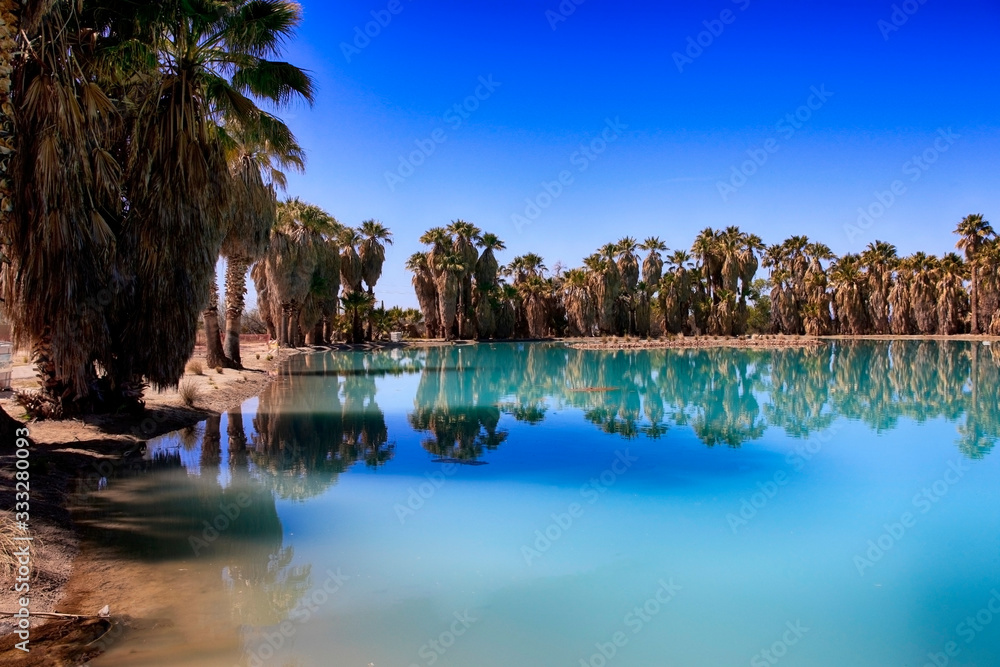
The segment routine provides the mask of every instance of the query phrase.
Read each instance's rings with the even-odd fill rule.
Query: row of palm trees
[[[282,59],[284,48],[302,18],[298,3],[275,0],[166,0],[154,3],[113,0],[25,0],[0,4],[0,252],[0,296],[4,315],[12,322],[18,347],[33,349],[50,414],[140,405],[144,386],[175,386],[194,347],[198,325],[207,305],[215,309],[215,265],[223,253],[236,273],[264,251],[275,223],[275,189],[283,185],[282,169],[301,169],[305,155],[288,128],[273,112],[293,102],[314,100],[311,75]],[[239,299],[230,295],[228,321],[236,320]]]
[[[727,336],[760,333],[823,335],[1000,333],[1000,239],[980,213],[965,217],[955,229],[964,257],[952,252],[939,258],[922,252],[901,258],[892,244],[876,240],[860,253],[836,257],[827,245],[796,235],[777,245],[766,246],[759,237],[731,226],[721,230],[703,229],[688,250],[669,251],[660,239],[652,236],[641,243],[629,236],[605,245],[583,260],[583,267],[548,272],[541,257],[533,253],[515,257],[508,265],[499,267],[494,252],[505,248],[503,242],[462,219],[427,232],[420,238],[431,250],[413,255],[407,263],[429,337],[503,339],[518,337],[685,334]],[[767,280],[755,277],[762,266],[770,272]]]
[[[322,208],[290,197],[277,206],[277,222],[271,230],[268,246],[250,270],[258,296],[258,306],[271,338],[283,346],[318,345],[329,344],[336,335],[336,316],[341,305],[351,318],[349,341],[360,342],[364,337],[362,316],[374,304],[374,288],[381,276],[385,260],[385,246],[393,243],[392,232],[377,220],[366,220],[357,228],[344,226]],[[227,271],[227,311],[242,314],[245,270]],[[230,331],[239,331],[239,320],[227,326],[227,342],[233,339],[232,348],[238,347],[238,335],[230,335]],[[229,298],[230,291],[234,296],[231,303]]]

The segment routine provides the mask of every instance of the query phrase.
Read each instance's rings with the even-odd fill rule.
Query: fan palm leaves
[[[31,3],[20,31],[23,55],[12,77],[13,97],[22,102],[3,111],[15,117],[20,149],[11,165],[14,183],[35,183],[35,187],[15,187],[14,214],[0,233],[11,264],[2,284],[7,307],[22,343],[45,340],[43,355],[64,403],[90,393],[98,380],[107,385],[101,395],[121,394],[144,380],[159,387],[175,384],[194,345],[197,320],[209,297],[216,259],[231,224],[239,190],[228,164],[226,125],[234,124],[266,134],[278,122],[258,107],[260,101],[277,108],[294,99],[313,99],[310,76],[277,58],[300,20],[299,5],[289,2],[238,1],[173,2],[160,3]]]
[[[495,256],[495,252],[506,249],[504,242],[495,234],[487,232],[481,235],[478,244],[482,251],[476,263],[475,272],[475,278],[478,285],[496,285],[499,272],[499,264]]]
[[[223,241],[221,253],[226,259],[225,287],[226,305],[224,346],[219,360],[215,363],[209,358],[207,363],[213,367],[222,363],[242,368],[240,340],[242,314],[245,308],[246,278],[250,265],[265,252],[276,217],[276,189],[285,189],[287,182],[285,171],[289,170],[304,171],[305,158],[304,151],[282,122],[276,120],[247,129],[234,122],[224,128],[229,142],[227,157],[237,186],[243,186],[238,192],[232,215],[234,219]],[[210,325],[206,319],[206,338],[211,343]]]
[[[979,305],[978,301],[979,291],[979,267],[975,260],[983,246],[996,238],[996,234],[989,222],[985,220],[982,214],[970,214],[957,224],[955,231],[960,237],[955,247],[963,251],[966,259],[970,262],[971,276],[971,286],[970,290],[971,304],[971,333],[976,334],[980,333]]]
[[[369,294],[374,294],[374,287],[381,276],[385,259],[385,246],[393,244],[392,232],[379,221],[370,219],[361,223],[358,231],[362,239],[359,249],[359,255],[361,262],[361,276],[368,289]]]
[[[648,286],[654,286],[659,282],[662,277],[663,263],[662,253],[668,250],[666,245],[657,237],[647,237],[639,247],[648,253],[642,264],[642,281]]]
[[[438,296],[433,274],[429,266],[428,253],[424,252],[419,252],[411,255],[406,264],[406,269],[413,274],[411,279],[417,298],[420,310],[423,316],[427,336],[432,338],[440,335],[440,313],[438,301]]]

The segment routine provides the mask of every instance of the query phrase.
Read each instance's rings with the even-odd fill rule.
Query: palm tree
[[[294,2],[236,0],[196,9],[186,2],[142,10],[153,17],[145,37],[155,50],[159,76],[149,92],[147,105],[137,116],[130,140],[143,150],[129,168],[126,183],[129,201],[128,218],[116,245],[126,248],[158,248],[134,262],[133,299],[124,299],[128,309],[128,337],[137,340],[136,353],[117,357],[119,372],[132,377],[143,375],[155,385],[173,384],[181,374],[194,340],[195,320],[188,315],[174,327],[164,326],[163,313],[191,313],[192,306],[202,309],[229,220],[228,214],[236,193],[226,161],[225,146],[218,129],[224,119],[248,128],[260,128],[273,119],[258,108],[252,97],[281,106],[296,96],[312,101],[312,80],[300,69],[271,58],[279,55],[283,42],[291,36],[302,15]]]
[[[505,284],[500,286],[498,295],[499,299],[499,306],[497,310],[496,321],[496,337],[499,339],[508,339],[514,337],[516,332],[517,320],[517,308],[518,292],[516,287]]]
[[[937,258],[918,251],[907,260],[914,272],[914,277],[911,287],[910,301],[917,331],[924,335],[937,333],[938,327],[938,288],[937,273],[939,262]]]
[[[632,237],[624,237],[617,242],[616,247],[618,258],[618,268],[621,275],[625,291],[630,294],[633,292],[638,281],[640,272],[638,259],[634,253],[638,246],[636,239]]]
[[[863,291],[863,275],[861,271],[861,258],[856,254],[846,254],[834,262],[830,269],[830,276],[834,291],[834,299],[833,303],[838,331],[842,334],[857,335],[865,333],[866,315]]]
[[[370,219],[363,222],[359,228],[360,234],[363,238],[359,248],[359,254],[361,262],[361,278],[368,287],[368,294],[374,298],[374,287],[381,275],[385,259],[385,245],[393,245],[392,234],[380,221]],[[368,338],[373,336],[373,322],[369,322]]]
[[[448,230],[454,237],[452,249],[461,259],[466,269],[458,276],[459,282],[459,290],[457,298],[456,312],[459,338],[464,338],[475,334],[467,330],[467,322],[474,322],[472,284],[473,274],[478,262],[479,256],[476,246],[480,239],[481,230],[472,223],[459,219],[454,221],[449,225]]]
[[[374,287],[381,276],[385,257],[385,245],[393,245],[392,232],[377,220],[371,219],[363,221],[358,231],[363,238],[361,242],[359,252],[361,263],[361,278],[368,287],[368,293],[374,296]]]
[[[286,200],[278,205],[276,223],[271,232],[268,249],[252,273],[257,287],[259,306],[273,322],[279,346],[298,346],[304,342],[304,332],[310,332],[314,342],[318,342],[313,329],[323,316],[325,304],[336,297],[339,286],[338,275],[341,271],[335,240],[342,232],[342,227],[327,213],[318,207],[296,198]]]
[[[646,238],[639,247],[649,253],[644,260],[642,266],[642,280],[646,285],[651,287],[657,285],[660,281],[662,277],[663,261],[660,253],[668,250],[665,244],[656,236]]]
[[[937,304],[938,322],[938,334],[951,335],[962,332],[964,316],[968,309],[968,295],[963,288],[963,282],[967,275],[967,267],[960,256],[955,253],[949,253],[941,259],[937,272],[938,280],[938,300]]]
[[[362,261],[357,249],[363,239],[357,229],[345,226],[338,239],[341,249],[341,263],[340,267],[341,275],[341,282],[345,293],[362,291]]]
[[[446,340],[452,340],[452,329],[456,323],[461,278],[468,269],[463,257],[457,253],[452,252],[438,259],[438,273],[435,277],[435,284],[438,297],[439,315],[442,337]]]
[[[478,244],[482,251],[476,263],[475,270],[475,277],[477,285],[484,286],[496,286],[499,274],[499,265],[494,252],[506,249],[505,243],[494,234],[488,232],[479,237]]]
[[[371,295],[359,290],[357,291],[350,291],[340,298],[345,310],[351,317],[351,331],[349,343],[354,344],[362,343],[364,339],[364,333],[362,323],[363,315],[371,309],[374,303],[374,297]]]
[[[547,298],[550,292],[550,285],[546,280],[537,275],[532,275],[517,285],[517,290],[523,304],[528,328],[528,335],[532,338],[542,338],[548,336],[548,314],[546,304]]]
[[[876,240],[868,245],[861,255],[861,264],[866,273],[866,284],[865,288],[867,318],[871,333],[885,334],[890,332],[890,310],[889,297],[892,287],[892,276],[897,260],[896,247],[890,243]]]
[[[896,335],[910,335],[916,332],[913,307],[911,300],[912,286],[915,274],[915,268],[910,258],[900,258],[896,263],[896,277],[889,295],[890,315],[890,332]]]
[[[966,260],[970,263],[971,273],[971,334],[980,334],[978,297],[979,287],[979,281],[978,266],[976,260],[981,247],[996,237],[995,233],[989,222],[985,220],[981,214],[969,214],[958,223],[955,233],[961,236],[955,247],[964,251]]]
[[[233,140],[228,152],[228,160],[237,184],[242,184],[244,189],[236,198],[233,216],[239,218],[241,223],[231,225],[222,244],[221,253],[226,259],[225,286],[226,311],[225,316],[225,334],[222,359],[237,368],[242,368],[240,345],[243,312],[245,308],[246,278],[251,264],[265,252],[276,217],[275,189],[285,190],[287,183],[285,170],[292,169],[300,172],[304,170],[304,151],[284,125],[277,121],[265,137],[257,129],[232,126],[226,133]],[[206,337],[210,328],[206,320]]]
[[[407,260],[406,269],[413,273],[412,281],[416,294],[425,325],[425,335],[429,338],[436,338],[440,333],[438,297],[433,274],[430,270],[427,253],[415,253]]]
[[[21,344],[37,343],[44,374],[54,381],[45,385],[64,408],[85,396],[139,396],[142,380],[159,387],[175,384],[194,345],[197,320],[206,302],[217,256],[230,221],[228,215],[236,192],[218,127],[225,118],[249,127],[266,121],[255,100],[281,105],[295,97],[312,98],[312,80],[294,66],[274,60],[300,20],[299,6],[288,2],[257,3],[234,1],[194,9],[190,3],[66,3],[35,5],[18,33],[24,40],[12,79],[12,97],[24,102],[14,109],[20,151],[12,163],[13,214],[0,232],[10,263],[3,268],[3,297]]]

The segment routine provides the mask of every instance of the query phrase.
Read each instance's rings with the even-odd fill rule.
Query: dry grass
[[[193,407],[200,398],[202,394],[201,389],[196,382],[189,380],[183,380],[179,383],[178,390],[178,395],[186,406]]]
[[[14,538],[29,535],[16,527],[13,516],[7,512],[2,512],[0,516],[0,572],[5,580],[12,578],[19,565],[15,551],[23,546],[26,542],[16,542]],[[32,551],[37,551],[40,545],[35,540],[31,547]]]
[[[201,361],[196,359],[193,359],[187,363],[186,367],[186,371],[191,374],[196,375],[202,375],[204,371],[204,367]]]

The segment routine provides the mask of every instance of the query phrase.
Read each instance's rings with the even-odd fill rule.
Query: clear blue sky
[[[296,107],[283,114],[308,152],[308,172],[291,177],[288,192],[324,207],[344,223],[354,225],[374,216],[396,234],[377,293],[387,304],[416,305],[404,260],[421,247],[416,238],[426,229],[461,217],[499,235],[509,246],[500,261],[531,250],[544,256],[548,265],[575,266],[599,245],[624,236],[658,235],[672,248],[688,248],[698,229],[735,224],[772,244],[797,233],[828,243],[837,254],[859,250],[876,237],[896,244],[901,252],[951,250],[954,224],[966,214],[978,211],[1000,224],[1000,49],[1000,5],[995,2],[912,0],[893,17],[893,2],[734,0],[677,3],[586,0],[563,16],[558,1],[352,0],[334,3],[304,0],[304,23],[287,59],[314,72],[319,88],[315,107]],[[561,173],[572,179],[528,225],[512,222]],[[844,229],[896,182],[899,194],[867,228]],[[400,159],[419,148],[435,148],[407,177],[388,184],[386,172],[399,175]],[[601,154],[578,152],[605,130],[608,118],[620,124]],[[392,20],[367,42],[356,38],[374,12]],[[743,184],[732,173],[751,157],[767,158]],[[467,101],[466,118],[450,109]],[[719,182],[741,185],[721,194]],[[500,84],[490,92],[480,78]],[[925,153],[932,164],[910,160]]]

